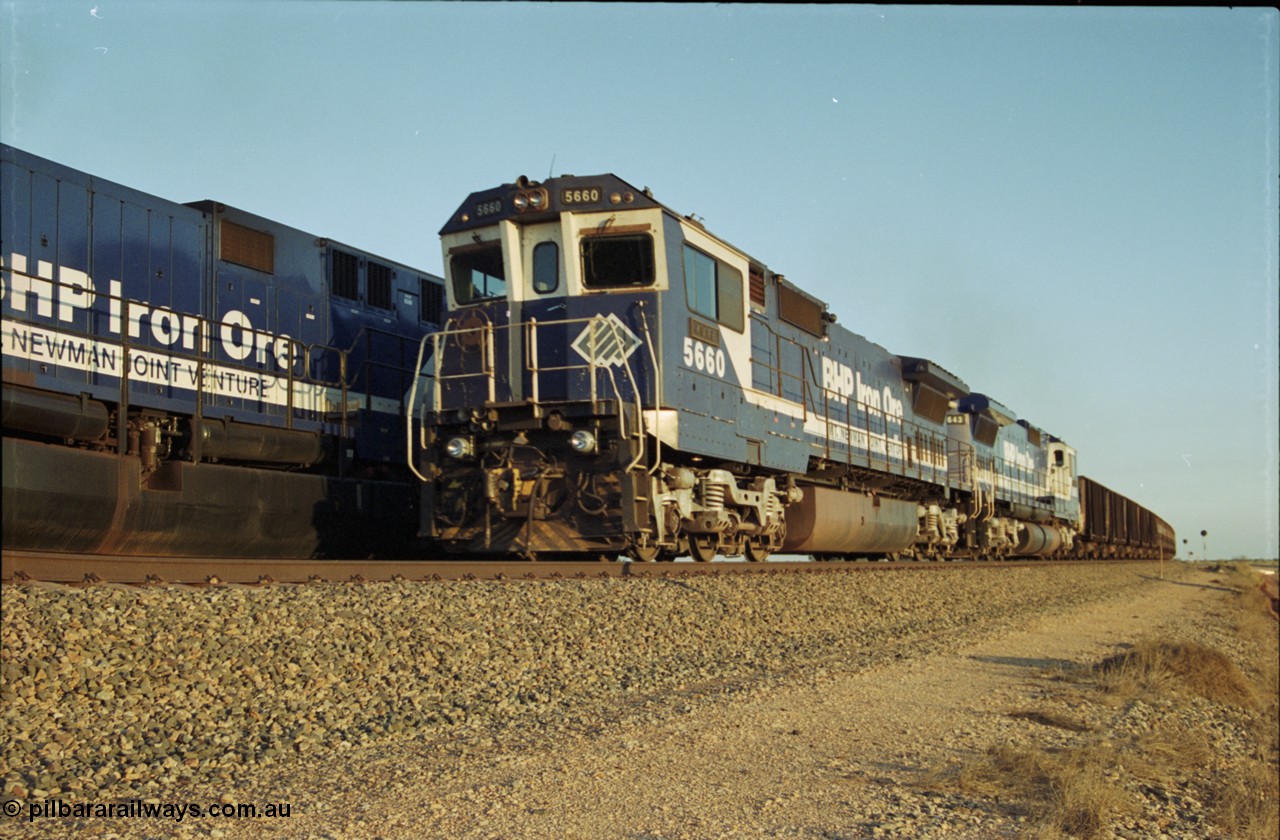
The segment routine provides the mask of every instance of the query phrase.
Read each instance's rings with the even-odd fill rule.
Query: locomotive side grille
[[[384,309],[392,309],[392,273],[390,267],[370,260],[367,264],[368,294],[368,305]]]
[[[425,278],[420,278],[421,301],[420,320],[440,324],[444,307],[444,286]]]
[[[274,272],[274,237],[270,234],[245,227],[224,219],[220,221],[219,256],[221,260],[250,268],[270,274]]]
[[[751,302],[762,307],[766,306],[766,289],[763,271],[759,266],[751,265],[749,268],[749,294]]]
[[[822,307],[818,304],[786,286],[779,284],[778,288],[779,300],[779,318],[819,338],[824,335]]]
[[[331,288],[333,296],[353,300],[359,300],[359,282],[358,259],[355,255],[336,250],[332,254],[332,269]]]

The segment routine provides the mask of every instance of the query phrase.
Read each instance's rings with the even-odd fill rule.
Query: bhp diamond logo
[[[608,317],[597,316],[590,321],[579,336],[572,343],[572,348],[589,363],[596,366],[622,366],[641,344],[640,340],[613,312]]]

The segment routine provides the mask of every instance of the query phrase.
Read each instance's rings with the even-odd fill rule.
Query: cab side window
[[[497,245],[486,245],[478,248],[469,248],[453,255],[451,261],[451,274],[455,301],[461,306],[492,298],[505,297],[507,293],[501,247]]]
[[[744,329],[743,294],[742,273],[735,268],[689,245],[684,246],[684,266],[686,293],[688,306],[694,312],[740,332]]]

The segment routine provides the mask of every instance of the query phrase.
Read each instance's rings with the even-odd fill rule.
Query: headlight
[[[464,437],[454,437],[447,442],[445,448],[446,453],[452,458],[460,460],[469,458],[473,455],[474,449],[471,439]]]
[[[595,436],[591,432],[583,430],[573,432],[570,437],[569,442],[572,449],[582,454],[588,454],[595,451],[597,444]]]

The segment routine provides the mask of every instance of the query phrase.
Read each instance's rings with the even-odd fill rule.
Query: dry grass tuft
[[[1194,642],[1172,642],[1147,640],[1139,642],[1129,651],[1107,658],[1093,668],[1101,689],[1127,697],[1179,688],[1214,702],[1254,709],[1258,704],[1257,694],[1236,665],[1221,652]]]
[[[1215,823],[1228,836],[1242,840],[1273,840],[1280,835],[1280,779],[1275,766],[1265,761],[1251,760],[1236,769],[1230,777],[1221,779],[1214,789],[1213,814]]]
[[[1235,620],[1235,631],[1254,653],[1245,666],[1258,690],[1258,714],[1251,715],[1250,724],[1256,746],[1254,756],[1239,763],[1231,773],[1218,775],[1214,786],[1212,805],[1215,822],[1229,836],[1246,840],[1273,840],[1280,835],[1280,771],[1277,767],[1280,745],[1280,662],[1276,655],[1277,626],[1274,600],[1264,586],[1265,577],[1250,565],[1242,562],[1231,566],[1226,582],[1240,593]]]
[[[1039,830],[1046,834],[1089,838],[1097,836],[1117,818],[1135,812],[1134,802],[1110,777],[1113,756],[1109,748],[1095,746],[1058,751],[1002,747],[991,750],[986,756],[955,771],[950,779],[937,781],[972,796],[1006,799],[1011,796],[1025,805],[1026,809],[1039,817]]]
[[[1067,706],[1088,698],[1126,701],[1145,698],[1173,704],[1171,714],[1161,716],[1142,735],[1112,740],[1105,734],[1085,736],[1086,742],[1066,749],[1002,747],[926,783],[1001,803],[1007,810],[1034,818],[1034,833],[1041,838],[1101,837],[1122,818],[1143,811],[1136,789],[1162,797],[1168,791],[1191,789],[1208,807],[1214,835],[1248,840],[1273,840],[1280,835],[1280,724],[1280,658],[1276,654],[1276,624],[1269,595],[1258,588],[1259,575],[1245,563],[1216,570],[1241,595],[1230,608],[1230,619],[1250,657],[1240,668],[1222,652],[1194,642],[1145,641],[1090,668],[1043,674],[1046,681],[1060,683],[1057,700]],[[1219,756],[1206,734],[1193,725],[1177,723],[1178,695],[1196,695],[1217,704],[1217,714],[1246,725],[1251,730],[1252,756]],[[1009,716],[1080,733],[1094,730],[1061,712],[1038,709],[1011,712]]]
[[[1208,741],[1199,733],[1171,726],[1145,733],[1133,740],[1123,751],[1123,761],[1126,771],[1135,777],[1165,788],[1171,786],[1177,776],[1189,774],[1209,764],[1214,758],[1214,753]]]

